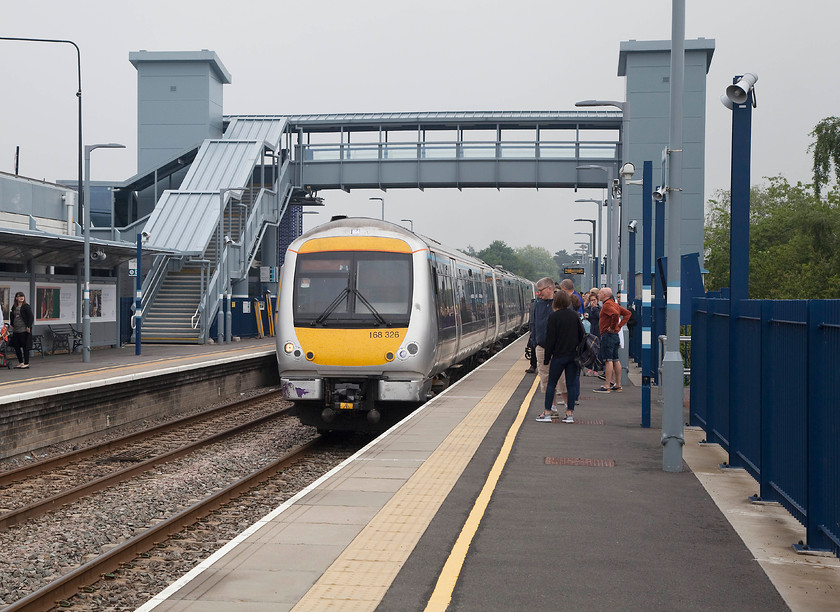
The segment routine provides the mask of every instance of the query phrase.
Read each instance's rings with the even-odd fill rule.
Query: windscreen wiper
[[[383,325],[387,327],[391,327],[391,323],[385,320],[382,316],[373,306],[361,293],[357,288],[354,291],[355,294],[360,300],[370,311],[374,316],[380,325]]]
[[[321,315],[312,322],[311,326],[323,325],[329,317],[351,290],[346,286],[327,307]]]

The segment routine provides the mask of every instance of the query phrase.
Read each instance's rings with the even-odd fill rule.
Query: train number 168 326
[[[369,332],[369,338],[400,338],[400,331],[393,331],[387,330],[385,331],[373,331]]]

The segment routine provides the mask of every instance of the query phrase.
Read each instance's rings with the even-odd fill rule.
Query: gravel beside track
[[[259,468],[293,448],[314,438],[316,431],[290,419],[268,424],[165,465],[130,481],[106,490],[0,533],[0,604],[10,604],[166,517],[172,515]],[[129,567],[115,568],[115,574],[100,582],[92,592],[73,598],[73,610],[133,610],[255,521],[359,448],[360,442],[344,441],[322,455],[301,462],[207,519],[185,529],[183,537],[172,539]]]

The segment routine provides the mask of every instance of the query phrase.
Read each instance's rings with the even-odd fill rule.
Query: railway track
[[[108,580],[116,578],[114,572],[146,554],[148,550],[165,544],[165,540],[189,529],[194,523],[222,507],[233,499],[256,486],[318,448],[321,443],[320,437],[295,448],[283,456],[244,478],[240,479],[210,496],[159,523],[91,560],[38,590],[4,608],[5,612],[25,611],[30,612],[48,610],[54,607],[65,608],[74,605],[68,600],[79,593],[86,594],[93,593],[98,589],[90,584],[102,579]]]
[[[132,477],[163,463],[174,460],[200,448],[287,414],[290,406],[267,411],[258,408],[268,401],[280,398],[280,393],[273,391],[128,435],[87,448],[61,455],[0,474],[0,531]],[[128,462],[130,467],[118,468]]]

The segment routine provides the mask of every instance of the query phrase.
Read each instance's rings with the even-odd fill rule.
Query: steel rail
[[[169,462],[210,444],[217,442],[290,412],[290,406],[255,419],[152,458],[124,469],[106,475],[52,496],[0,515],[0,531],[21,522],[44,514],[58,507],[72,502],[140,474],[160,464]]]
[[[299,459],[301,455],[311,450],[322,441],[320,437],[294,449],[279,459],[196,504],[167,519],[84,564],[74,570],[4,608],[4,612],[40,612],[53,607],[59,602],[73,596],[84,586],[100,579],[102,574],[112,571],[122,563],[129,562],[148,550],[157,543],[183,530],[185,525],[190,525],[273,475]]]
[[[74,461],[88,458],[99,453],[110,451],[120,446],[130,444],[151,436],[160,434],[183,427],[213,416],[218,413],[243,407],[253,402],[268,399],[274,396],[282,395],[281,391],[275,390],[229,404],[206,410],[202,412],[111,440],[99,445],[65,453],[11,470],[0,473],[0,487],[19,481],[25,478]]]

